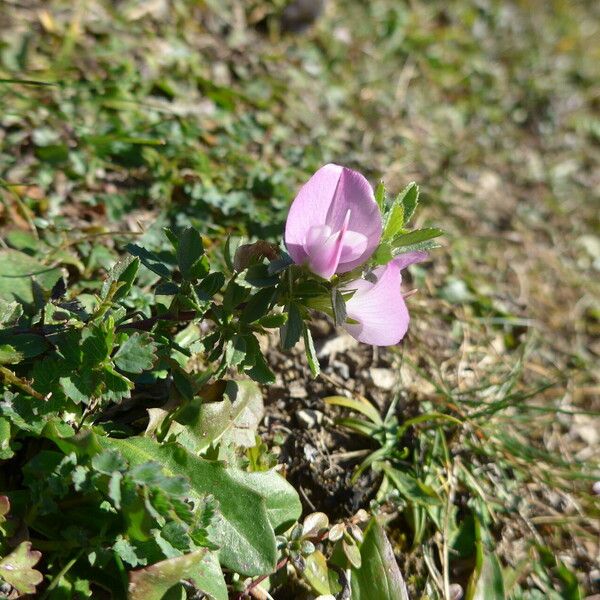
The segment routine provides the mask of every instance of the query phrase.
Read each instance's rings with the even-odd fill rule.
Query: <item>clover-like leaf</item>
[[[129,373],[140,373],[151,368],[156,358],[156,345],[151,336],[147,333],[136,333],[131,335],[122,343],[114,357],[114,361],[117,367],[122,370]]]
[[[31,542],[25,540],[9,554],[0,561],[0,577],[15,588],[20,594],[33,594],[36,590],[36,586],[42,582],[43,578],[42,573],[32,568],[38,563],[41,558],[41,552],[31,549]]]

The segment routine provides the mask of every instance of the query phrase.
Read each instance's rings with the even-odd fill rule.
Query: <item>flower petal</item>
[[[395,259],[393,259],[394,264],[399,267],[400,271],[404,269],[412,264],[422,262],[427,259],[428,253],[424,251],[414,251],[398,255]]]
[[[347,290],[356,290],[353,296],[347,301],[346,306],[348,317],[359,323],[353,324],[347,323],[343,326],[353,337],[362,342],[378,346],[394,345],[400,342],[406,333],[410,318],[401,290],[402,277],[401,270],[411,264],[425,260],[427,256],[426,252],[416,251],[401,255],[386,265],[375,269],[372,274],[377,281],[357,280],[345,286]]]
[[[372,254],[378,245],[381,237],[382,229],[382,223],[380,211],[375,200],[373,189],[367,180],[360,173],[344,167],[334,194],[333,199],[328,208],[326,222],[334,231],[340,230],[348,212],[351,211],[347,230],[363,235],[367,241],[365,249],[356,258],[352,252],[352,259],[341,261],[337,269],[338,273],[348,272],[365,262]]]
[[[304,245],[307,234],[312,227],[325,225],[327,221],[327,215],[343,171],[343,167],[332,164],[327,164],[319,169],[300,190],[290,208],[286,222],[285,235],[285,244],[292,259],[298,264],[305,263],[308,257]]]

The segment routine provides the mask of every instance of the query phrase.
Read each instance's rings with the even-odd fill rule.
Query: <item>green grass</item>
[[[600,12],[593,2],[396,1],[332,2],[313,30],[297,36],[258,33],[252,22],[265,13],[275,25],[277,2],[242,3],[174,0],[164,12],[161,3],[63,2],[53,0],[38,10],[17,3],[0,9],[0,239],[4,245],[35,251],[41,237],[49,264],[68,264],[73,285],[89,289],[132,237],[158,247],[160,226],[193,224],[217,242],[230,233],[277,239],[296,188],[319,165],[330,160],[358,168],[375,181],[382,176],[393,193],[416,179],[422,192],[418,226],[441,225],[447,232],[444,248],[433,252],[431,264],[413,270],[419,294],[412,298],[412,330],[401,357],[404,396],[425,412],[443,411],[463,421],[461,427],[418,426],[405,467],[435,485],[447,511],[428,525],[427,536],[405,541],[402,526],[390,529],[412,588],[432,597],[446,594],[447,570],[449,527],[458,526],[467,507],[483,521],[489,539],[477,540],[473,526],[471,543],[500,558],[514,598],[571,597],[567,569],[576,573],[585,591],[599,591],[591,573],[598,550],[598,503],[590,488],[599,475],[600,443],[596,432],[600,410],[600,230],[598,162],[600,158],[599,43]],[[551,563],[555,554],[567,567]]]

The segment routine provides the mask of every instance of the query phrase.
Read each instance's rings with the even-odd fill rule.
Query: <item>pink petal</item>
[[[340,165],[328,164],[319,169],[300,190],[290,208],[286,222],[285,235],[285,244],[292,259],[298,264],[305,263],[308,257],[304,247],[305,239],[311,227],[325,225],[327,221],[327,214],[334,197],[343,169]]]
[[[377,281],[358,280],[349,284],[346,290],[357,290],[346,304],[348,318],[359,322],[355,324],[344,324],[345,329],[354,337],[362,342],[378,346],[385,346],[394,345],[400,342],[406,333],[410,318],[401,290],[401,284],[402,280],[401,269],[411,264],[424,260],[428,255],[424,252],[417,251],[398,256],[387,265],[375,269],[372,274]]]
[[[398,255],[395,259],[393,259],[394,264],[399,267],[400,271],[404,269],[412,264],[422,262],[427,259],[428,255],[426,251],[414,251]]]
[[[349,271],[365,262],[372,254],[379,243],[382,227],[380,211],[375,201],[373,191],[367,180],[359,173],[334,164],[328,164],[318,170],[301,189],[291,206],[286,223],[285,236],[285,244],[292,259],[298,264],[308,264],[311,269],[322,277],[329,278],[336,272],[341,273]],[[333,242],[326,243],[323,232],[326,224],[332,233],[345,231],[332,247]],[[325,247],[315,243],[318,238]]]
[[[339,230],[347,215],[350,210],[350,217],[347,230],[363,235],[366,239],[366,247],[359,255],[348,260],[341,261],[337,271],[339,273],[347,272],[362,264],[372,255],[379,243],[382,231],[382,223],[380,211],[375,199],[373,190],[368,181],[359,173],[347,168],[343,168],[335,194],[327,213],[327,224],[331,226],[334,231]]]

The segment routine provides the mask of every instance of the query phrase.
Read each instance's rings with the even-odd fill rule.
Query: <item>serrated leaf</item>
[[[401,203],[403,207],[403,219],[404,225],[407,225],[410,221],[415,211],[418,204],[419,193],[419,189],[415,182],[411,182],[406,187],[398,196],[396,199],[396,203],[400,204]]]
[[[143,557],[139,557],[135,549],[129,541],[121,536],[118,536],[112,548],[115,553],[121,558],[121,560],[132,567],[134,567],[147,564],[147,560]]]
[[[9,554],[0,561],[0,578],[7,582],[15,588],[22,594],[34,594],[36,591],[36,586],[42,582],[43,578],[42,573],[32,568],[39,562],[41,556],[41,552],[31,549],[31,542],[25,540]]]
[[[393,256],[391,243],[389,241],[385,241],[380,243],[373,255],[372,259],[376,265],[383,265],[387,264],[392,260]]]
[[[120,369],[128,373],[141,373],[147,370],[151,369],[156,359],[156,345],[152,337],[147,333],[140,333],[136,332],[129,336],[120,346],[113,358],[115,365]]]
[[[385,201],[386,199],[385,186],[382,180],[377,185],[374,192],[376,202],[378,206],[381,213],[383,213],[385,209]]]
[[[361,563],[360,568],[354,568],[351,573],[352,591],[351,600],[409,600],[408,591],[394,555],[393,550],[382,527],[376,519],[372,518],[365,532],[364,540],[360,547]]]
[[[394,238],[404,227],[404,205],[400,202],[396,201],[388,214],[382,238],[384,240],[389,240]]]
[[[114,450],[108,450],[92,457],[92,467],[99,472],[107,475],[111,475],[116,471],[123,471],[128,467],[126,462],[120,453]]]
[[[407,233],[396,236],[392,243],[393,250],[400,249],[404,249],[401,251],[405,252],[404,247],[422,243],[443,235],[444,232],[440,229],[436,228],[426,228],[422,229],[414,230]]]

